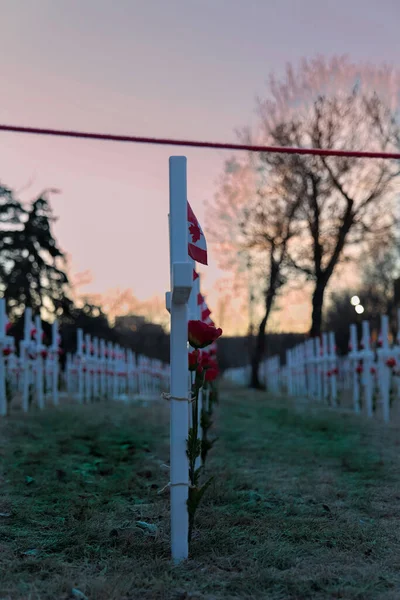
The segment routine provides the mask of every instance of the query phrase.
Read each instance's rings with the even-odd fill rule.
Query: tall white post
[[[374,356],[370,346],[370,330],[368,321],[363,320],[362,325],[363,362],[364,364],[363,378],[364,386],[364,394],[367,416],[372,418],[373,414],[373,379],[371,371]]]
[[[329,367],[331,371],[331,386],[332,406],[335,407],[337,406],[337,377],[336,372],[337,366],[336,351],[336,347],[335,336],[334,332],[329,332],[329,345],[330,365]]]
[[[86,368],[84,380],[85,382],[85,391],[84,393],[85,403],[89,403],[91,400],[91,377],[90,373],[91,367],[91,338],[89,334],[85,334],[85,368]]]
[[[3,352],[6,344],[6,310],[5,299],[1,297],[0,302],[0,416],[7,416],[7,407],[6,384],[6,375],[5,360]]]
[[[357,332],[357,328],[355,324],[350,324],[350,338],[351,350],[350,355],[351,359],[351,365],[353,372],[353,404],[355,413],[359,414],[361,410],[360,403],[360,389],[359,380],[360,378],[357,369],[359,361],[358,340]]]
[[[380,357],[381,366],[380,373],[381,383],[382,414],[384,422],[388,423],[390,419],[390,396],[391,374],[391,369],[385,364],[390,354],[389,343],[389,319],[387,315],[381,315],[382,348],[377,352]]]
[[[58,342],[58,323],[55,319],[52,325],[52,347],[51,351],[52,353],[52,389],[53,403],[56,407],[59,402],[59,388],[58,384],[59,376],[59,365]]]
[[[171,549],[173,561],[177,563],[188,558],[188,517],[187,506],[189,479],[186,441],[188,433],[189,404],[183,399],[188,397],[188,300],[192,286],[193,270],[188,258],[187,195],[186,157],[170,157],[169,164],[170,206],[169,224],[170,233],[171,297],[171,324],[170,347],[171,376],[170,389],[171,394],[170,445],[171,539]]]
[[[77,330],[77,364],[78,386],[78,401],[83,404],[84,398],[84,383],[83,374],[84,376],[83,369],[83,330],[79,328]]]
[[[35,317],[36,339],[36,393],[38,408],[43,409],[44,407],[44,389],[43,370],[42,345],[42,327],[40,314]]]
[[[32,313],[32,308],[25,308],[24,319],[24,339],[20,346],[21,352],[23,381],[22,398],[22,407],[24,412],[28,412],[29,408],[29,389],[31,382],[31,361],[29,355],[29,351],[31,344]]]

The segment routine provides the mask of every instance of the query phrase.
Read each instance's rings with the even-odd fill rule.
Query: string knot
[[[163,488],[158,491],[158,494],[162,494],[167,488],[182,486],[185,486],[191,489],[197,487],[188,482],[178,482],[176,483],[168,482]]]
[[[168,401],[172,400],[185,402],[192,403],[195,399],[196,398],[190,395],[186,397],[180,397],[174,396],[170,393],[162,392],[161,397],[162,398]]]

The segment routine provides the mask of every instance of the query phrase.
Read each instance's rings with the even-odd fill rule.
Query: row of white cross
[[[55,406],[59,401],[59,341],[57,320],[52,324],[52,344],[48,347],[43,344],[43,331],[40,317],[36,317],[33,323],[31,309],[27,308],[24,315],[24,336],[20,344],[19,355],[16,354],[15,339],[7,334],[8,324],[6,313],[5,299],[0,299],[0,415],[5,416],[8,412],[7,381],[13,394],[20,393],[23,412],[28,412],[33,389],[38,407],[43,408],[45,404],[45,386],[50,392]]]
[[[260,366],[260,379],[268,391],[275,393],[286,393],[290,396],[301,397],[323,402],[337,408],[341,394],[348,392],[351,397],[354,412],[358,414],[364,410],[367,416],[372,417],[378,405],[384,421],[389,423],[391,403],[395,396],[400,398],[400,370],[396,368],[400,363],[400,330],[392,345],[389,341],[389,319],[387,315],[381,315],[381,332],[377,343],[372,343],[369,321],[362,321],[361,337],[359,341],[355,323],[350,326],[350,341],[348,354],[344,357],[338,357],[336,350],[335,336],[333,332],[323,333],[321,338],[309,339],[286,352],[286,365],[282,365],[279,356],[274,356],[263,361]],[[230,369],[224,372],[224,378],[246,386],[250,381],[251,370],[248,365],[237,369]],[[400,324],[400,310],[398,316]]]
[[[61,394],[82,403],[102,399],[115,399],[127,401],[131,399],[140,399],[145,402],[159,397],[161,392],[169,388],[170,371],[169,366],[160,361],[141,356],[112,343],[85,335],[81,329],[77,329],[77,353],[67,355],[65,373],[61,373],[59,364],[60,348],[60,340],[57,320],[52,325],[51,345],[47,346],[43,342],[42,322],[39,316],[32,320],[32,312],[30,308],[26,309],[24,315],[24,335],[17,351],[14,337],[6,334],[9,327],[4,299],[0,299],[0,416],[7,415],[14,403],[14,399],[19,399],[23,412],[29,411],[33,402],[41,410],[49,403],[57,407]],[[63,386],[66,390],[60,391]]]
[[[169,366],[158,360],[148,358],[140,355],[136,356],[132,350],[122,348],[120,345],[93,337],[93,340],[89,334],[84,335],[82,329],[77,329],[77,353],[73,355],[67,355],[66,368],[66,384],[68,396],[72,398],[76,398],[78,402],[87,402],[100,399],[110,399],[121,400],[140,399],[144,401],[159,398],[162,391],[166,391],[169,386],[170,371]]]

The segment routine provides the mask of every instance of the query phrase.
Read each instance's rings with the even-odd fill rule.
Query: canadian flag
[[[187,217],[188,223],[188,253],[191,258],[197,262],[206,265],[208,264],[207,259],[207,247],[205,237],[197,219],[191,208],[189,202],[187,203],[188,213]]]
[[[201,319],[204,323],[207,320],[211,313],[210,309],[206,306],[204,307],[201,313]]]

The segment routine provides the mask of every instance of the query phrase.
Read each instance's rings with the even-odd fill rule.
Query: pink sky
[[[146,0],[42,0],[36,2],[1,0],[0,70],[1,84],[0,122],[4,123],[133,134],[235,141],[235,128],[252,122],[255,94],[262,94],[270,71],[282,72],[286,62],[321,53],[327,55],[347,53],[354,59],[394,63],[400,55],[399,19],[400,7],[398,0],[355,0],[351,2],[282,0]],[[47,186],[61,188],[62,195],[54,197],[53,208],[59,219],[55,231],[63,248],[71,255],[74,272],[90,270],[94,278],[89,291],[103,292],[114,287],[131,288],[141,300],[153,294],[164,294],[169,282],[167,227],[168,195],[168,158],[175,150],[168,148],[32,137],[1,133],[0,138],[0,181],[18,190],[32,180],[31,187],[21,195],[26,201]],[[213,198],[216,178],[228,153],[188,149],[189,198],[197,216],[204,222],[203,200]],[[204,284],[209,289],[220,275],[212,254]]]

